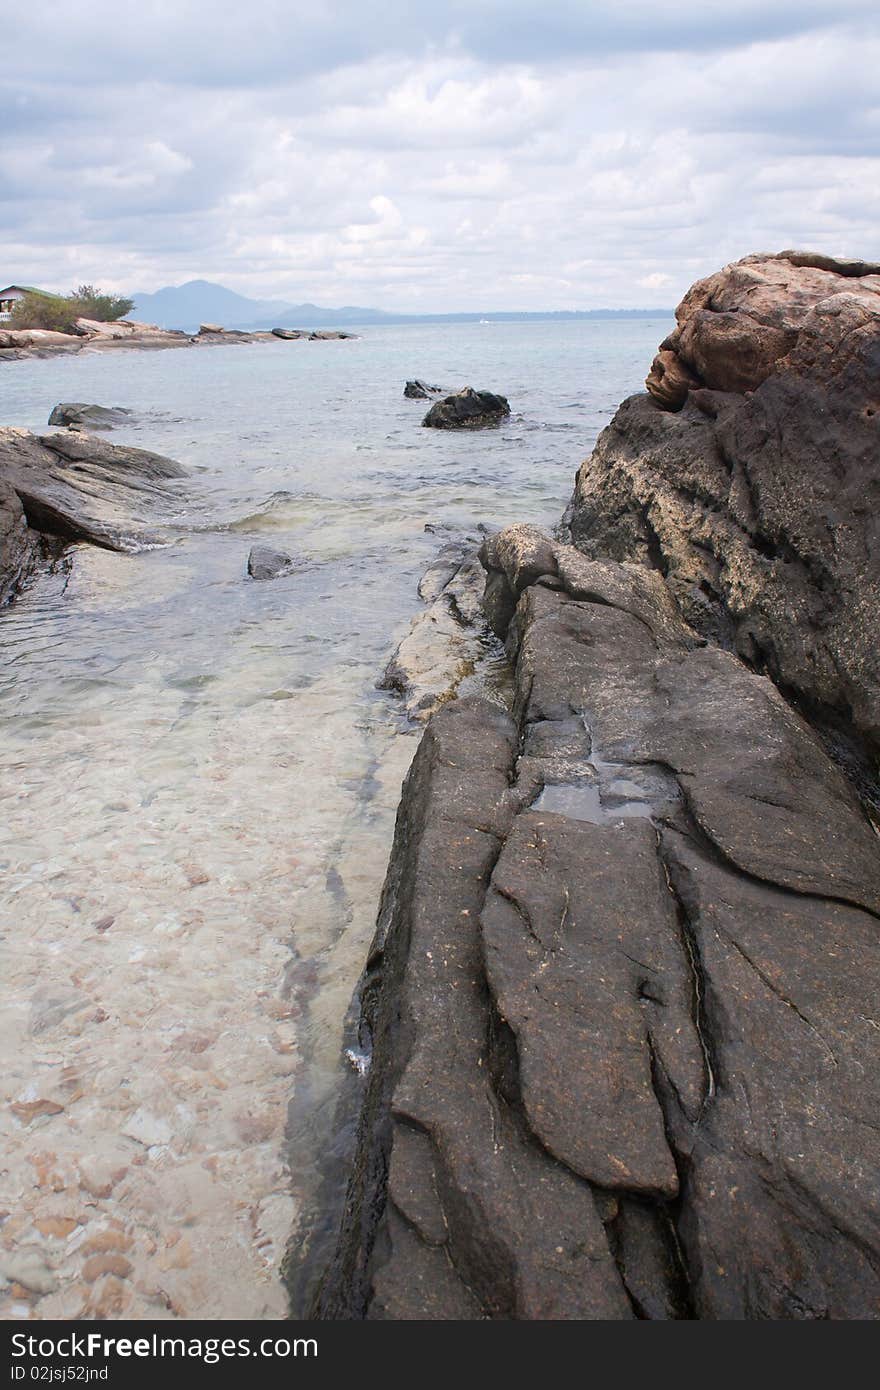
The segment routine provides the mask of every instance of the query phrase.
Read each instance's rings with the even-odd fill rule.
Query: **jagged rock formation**
[[[518,690],[513,719],[482,700],[458,701],[432,719],[405,787],[379,925],[363,987],[362,1041],[373,1058],[340,1250],[320,1295],[322,1316],[417,1317],[868,1317],[880,1314],[880,1257],[873,1217],[880,1191],[876,1134],[880,1104],[880,1039],[874,1003],[880,983],[880,871],[876,836],[848,782],[768,680],[699,638],[679,620],[658,575],[585,560],[575,549],[519,534],[490,544],[487,561],[518,548],[521,562],[510,566],[518,608],[508,637]]]
[[[40,561],[58,554],[65,545],[80,541],[121,552],[152,543],[157,538],[150,528],[160,514],[174,508],[174,494],[168,484],[186,474],[186,469],[177,462],[146,450],[112,444],[75,430],[37,436],[23,429],[0,428],[0,603],[11,599]]]
[[[877,346],[865,321],[847,341],[816,339],[809,364],[778,360],[752,394],[693,386],[677,414],[644,396],[625,403],[580,474],[569,520],[574,546],[518,526],[485,541],[486,612],[515,666],[515,699],[510,714],[481,699],[458,699],[431,718],[404,788],[379,923],[361,989],[360,1044],[372,1057],[339,1243],[315,1304],[319,1316],[386,1318],[880,1318],[880,1018],[880,844],[853,780],[765,671],[802,693],[805,711],[834,709],[856,738],[867,734],[878,686],[867,656],[877,643],[876,611],[863,598],[877,571],[870,504],[879,468],[862,432],[867,370]],[[860,266],[829,268],[804,255],[784,273],[861,278]],[[815,533],[825,583],[805,562]],[[725,418],[742,446],[721,456]],[[766,553],[786,530],[792,553]],[[743,472],[751,482],[753,511],[745,510]],[[835,653],[839,696],[828,695]],[[840,634],[862,643],[856,659]]]
[[[625,400],[580,472],[568,518],[573,543],[587,554],[654,565],[660,569],[689,623],[736,652],[803,700],[809,710],[857,733],[875,756],[880,749],[880,662],[876,616],[880,602],[880,279],[877,267],[785,252],[781,258],[751,257],[694,286],[678,309],[679,328],[669,338],[647,382],[652,395]],[[669,400],[662,390],[669,374],[690,376],[686,397]]]

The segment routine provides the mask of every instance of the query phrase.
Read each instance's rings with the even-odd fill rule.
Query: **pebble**
[[[0,1281],[7,1283],[16,1283],[35,1293],[43,1295],[53,1292],[57,1285],[57,1281],[46,1261],[38,1252],[24,1248],[16,1252],[0,1253]]]
[[[155,1115],[145,1108],[140,1108],[135,1112],[121,1129],[121,1133],[148,1148],[156,1146],[166,1145],[171,1141],[172,1133],[170,1125],[163,1119]]]

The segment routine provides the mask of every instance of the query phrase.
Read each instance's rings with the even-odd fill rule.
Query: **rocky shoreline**
[[[203,324],[196,335],[128,320],[106,323],[79,319],[74,333],[60,333],[39,329],[0,329],[0,361],[126,350],[149,350],[305,340],[316,341],[353,339],[359,335],[339,330],[311,330],[281,329],[253,332],[235,330],[212,324]]]
[[[878,754],[878,369],[880,365],[880,267],[791,252],[740,261],[691,289],[647,381],[649,393],[625,401],[581,471],[558,538],[519,526],[484,540],[485,617],[506,644],[516,686],[511,709],[473,695],[446,703],[430,719],[403,791],[378,925],[361,985],[357,1043],[369,1060],[337,1243],[311,1307],[320,1318],[443,1319],[873,1319],[880,1316],[880,1174],[876,1136],[880,1121]]]

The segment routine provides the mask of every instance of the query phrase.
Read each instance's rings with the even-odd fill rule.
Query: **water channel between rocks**
[[[445,539],[482,521],[553,523],[566,502],[575,468],[670,326],[664,319],[563,324],[451,325],[369,330],[360,341],[181,350],[2,364],[1,422],[40,430],[59,399],[130,407],[132,423],[106,437],[168,453],[191,469],[163,547],[127,557],[81,547],[0,615],[0,794],[2,798],[2,1146],[0,1317],[283,1317],[288,1306],[279,1268],[290,1232],[306,1218],[321,1176],[340,1082],[343,1023],[372,932],[401,783],[418,737],[393,696],[375,689],[386,659],[418,608],[417,579]],[[422,405],[401,398],[406,376],[504,391],[515,413],[500,429],[464,435],[421,430]],[[262,541],[305,556],[304,569],[266,584],[245,579],[247,551]]]

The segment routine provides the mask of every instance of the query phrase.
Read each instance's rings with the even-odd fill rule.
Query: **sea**
[[[282,1272],[307,1236],[333,1141],[334,1113],[345,1071],[363,1061],[344,1052],[344,1024],[371,939],[402,781],[421,733],[379,683],[386,661],[420,609],[418,578],[450,536],[522,520],[552,528],[568,502],[576,471],[623,397],[638,390],[671,319],[369,326],[353,341],[300,341],[83,355],[0,364],[0,423],[41,431],[60,400],[128,408],[130,421],[103,437],[171,455],[189,469],[156,547],[125,555],[79,546],[0,615],[0,927],[2,954],[3,1137],[9,1157],[0,1204],[18,1214],[11,1244],[35,1274],[3,1286],[0,1316],[281,1317],[287,1308]],[[426,403],[403,398],[404,381],[415,376],[452,390],[466,384],[508,396],[512,415],[496,428],[463,432],[422,429]],[[246,577],[248,550],[261,542],[297,555],[298,569],[268,583]],[[113,1277],[84,1279],[84,1250],[106,1231],[122,1231],[119,1268]]]

